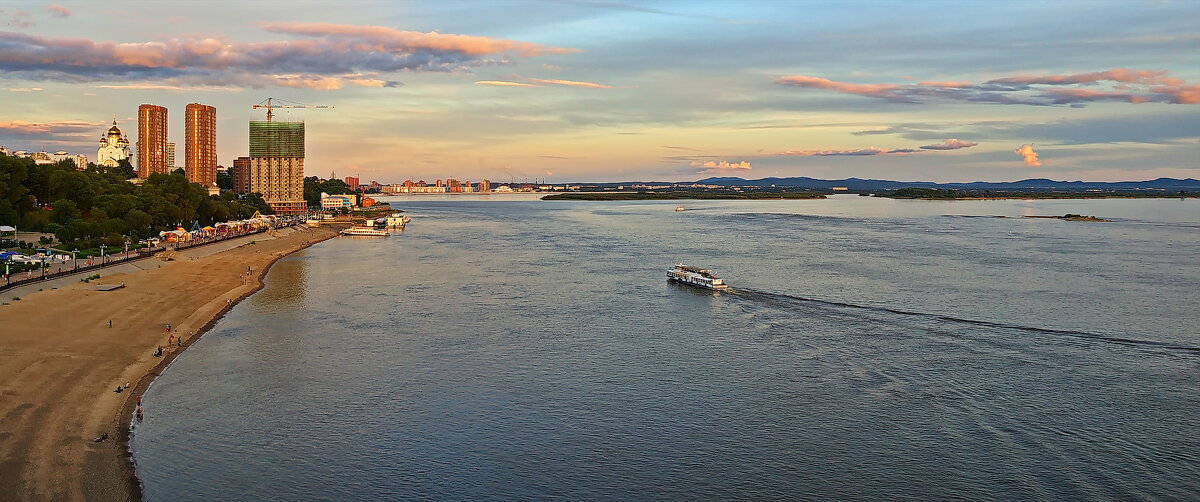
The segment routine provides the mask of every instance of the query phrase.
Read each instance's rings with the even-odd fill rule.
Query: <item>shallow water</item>
[[[158,378],[145,397],[147,416],[132,441],[147,500],[276,499],[878,499],[1186,499],[1200,497],[1200,261],[1200,200],[907,201],[841,196],[815,201],[693,201],[679,214],[675,202],[555,202],[499,197],[416,197],[395,199],[414,219],[404,234],[387,238],[341,238],[322,243],[275,264],[264,290],[240,304]],[[668,283],[664,270],[679,260],[711,268],[736,288],[717,295]],[[1091,214],[1115,221],[1099,223],[1020,218],[1021,215]]]

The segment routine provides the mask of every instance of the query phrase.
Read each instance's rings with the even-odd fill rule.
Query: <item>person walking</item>
[[[112,320],[110,320],[112,319],[108,320],[108,327],[111,328],[112,328]]]

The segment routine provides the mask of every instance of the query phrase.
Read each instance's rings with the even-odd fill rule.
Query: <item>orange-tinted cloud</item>
[[[547,54],[578,53],[578,49],[554,47],[534,43],[465,35],[405,31],[383,26],[365,26],[328,23],[267,22],[259,24],[269,32],[295,34],[353,41],[359,45],[359,49],[377,52],[410,52],[417,50],[456,52],[473,56],[495,55],[505,53],[514,53],[524,57],[529,57]]]
[[[1038,153],[1035,152],[1031,144],[1023,144],[1013,152],[1021,156],[1026,166],[1033,167],[1040,167],[1042,164],[1038,157]]]
[[[484,80],[473,82],[479,85],[503,86],[522,87],[539,87],[539,86],[531,84],[520,82],[506,81]]]
[[[979,83],[959,81],[927,81],[905,85],[845,83],[814,76],[788,76],[775,80],[777,84],[798,87],[830,90],[842,93],[873,97],[895,102],[920,103],[941,101],[1048,106],[1056,105],[1083,106],[1090,102],[1107,101],[1111,102],[1189,104],[1200,103],[1200,86],[1189,85],[1182,79],[1168,76],[1167,70],[1135,70],[1119,68],[1098,72],[1074,74],[1027,75],[994,79]],[[1080,85],[1095,86],[1110,82],[1107,89],[1068,87]]]
[[[166,85],[205,85],[255,87],[274,85],[320,89],[336,89],[346,85],[394,87],[402,84],[380,76],[401,71],[462,71],[476,66],[503,63],[514,57],[568,53],[576,50],[526,42],[474,36],[403,31],[381,26],[360,26],[323,23],[298,23],[279,22],[263,24],[269,31],[302,37],[294,40],[243,43],[214,38],[188,38],[136,43],[121,43],[74,38],[55,38],[0,31],[0,69],[10,78],[80,81],[154,81],[177,80]]]
[[[528,81],[538,84],[556,85],[591,88],[602,89],[611,89],[614,87],[607,85],[589,82],[553,79],[543,79],[529,78]]]
[[[693,167],[699,167],[698,173],[719,172],[744,171],[752,169],[752,164],[748,161],[743,161],[735,163],[731,163],[727,161],[707,161],[703,162],[697,161],[692,161],[688,164]]]

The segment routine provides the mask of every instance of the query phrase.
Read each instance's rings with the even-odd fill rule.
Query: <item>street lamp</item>
[[[100,245],[101,256],[100,265],[103,266],[105,258],[105,249],[107,247],[103,244]]]

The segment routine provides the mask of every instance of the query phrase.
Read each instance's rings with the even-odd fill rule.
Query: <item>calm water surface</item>
[[[147,500],[438,500],[589,499],[623,500],[834,499],[1197,499],[1200,487],[1200,200],[906,201],[840,196],[816,201],[692,201],[678,214],[674,202],[549,202],[512,197],[396,198],[414,220],[400,236],[329,240],[275,264],[264,290],[242,303],[158,378],[145,397],[147,416],[132,441]],[[679,260],[712,268],[736,288],[717,295],[666,283],[664,270]],[[1086,213],[1114,220],[1103,224],[1019,217]]]

